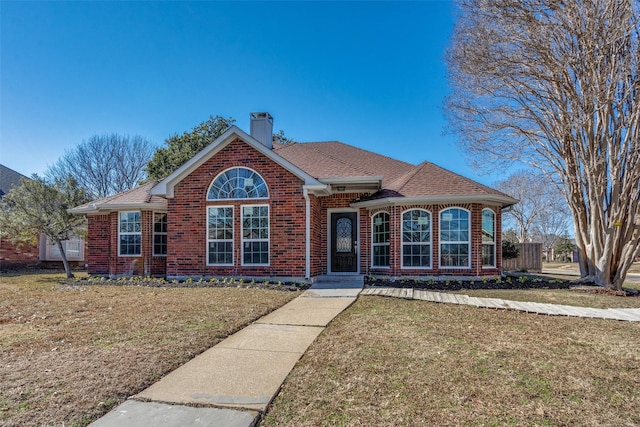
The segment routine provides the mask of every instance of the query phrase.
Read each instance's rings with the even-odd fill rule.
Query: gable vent
[[[273,118],[268,112],[257,112],[253,113],[250,113],[250,135],[257,140],[270,149],[273,149]]]

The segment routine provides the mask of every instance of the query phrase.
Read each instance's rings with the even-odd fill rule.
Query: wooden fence
[[[516,243],[515,245],[518,249],[519,253],[519,257],[512,259],[502,259],[502,267],[503,271],[523,271],[540,273],[542,269],[542,243]]]

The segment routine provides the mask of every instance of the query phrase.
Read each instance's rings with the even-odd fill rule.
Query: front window
[[[251,169],[240,167],[228,169],[218,175],[213,181],[208,191],[207,200],[224,200],[247,199],[254,199],[269,198],[269,193],[265,181],[259,174]]]
[[[372,267],[389,267],[390,263],[390,239],[389,218],[389,214],[385,212],[379,212],[372,217]]]
[[[208,265],[233,265],[233,207],[208,207],[207,212],[207,257]]]
[[[138,211],[134,212],[119,212],[119,256],[140,256],[142,252],[141,244],[142,236],[141,212]]]
[[[442,211],[440,214],[440,266],[454,268],[470,268],[470,229],[469,212],[460,208],[451,208]]]
[[[256,206],[242,206],[242,257],[244,265],[269,265],[269,205],[258,205]]]
[[[431,214],[427,211],[419,209],[413,209],[403,213],[402,218],[402,267],[407,268],[431,268]]]
[[[495,215],[493,211],[489,209],[484,209],[482,212],[482,263],[483,267],[496,267],[495,258],[495,241],[496,237],[495,230]]]
[[[167,213],[156,212],[154,213],[153,244],[153,256],[167,256]]]

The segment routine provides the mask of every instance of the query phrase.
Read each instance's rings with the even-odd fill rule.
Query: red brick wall
[[[142,255],[135,257],[120,257],[118,253],[118,212],[102,215],[88,216],[89,222],[87,245],[87,253],[88,273],[96,275],[114,276],[127,275],[137,275],[144,276],[149,275],[160,276],[165,274],[166,257],[153,256],[153,211],[142,211]]]
[[[109,262],[112,256],[111,252],[111,223],[109,215],[97,215],[93,216],[88,216],[88,223],[87,250],[86,256],[89,274],[95,274],[108,275],[110,271]]]
[[[0,239],[0,267],[3,269],[14,269],[32,267],[36,266],[39,262],[39,253],[38,246],[33,244],[15,245],[6,239]]]
[[[302,181],[294,175],[241,140],[237,139],[219,152],[178,184],[174,190],[174,198],[169,199],[168,212],[168,240],[167,275],[171,277],[190,276],[282,276],[305,277],[305,212],[306,206],[302,191]],[[264,204],[269,205],[270,223],[270,266],[242,266],[241,253],[241,205]],[[206,201],[208,189],[213,180],[218,174],[231,167],[246,167],[252,169],[262,176],[269,188],[269,200],[257,199]],[[234,206],[234,267],[217,266],[207,266],[206,218],[208,206]]]
[[[362,248],[362,256],[366,261],[366,267],[362,272],[376,275],[395,276],[405,275],[410,276],[435,276],[446,275],[469,276],[495,275],[500,273],[501,263],[501,238],[500,234],[501,224],[501,212],[499,208],[478,204],[459,204],[455,205],[426,205],[394,206],[368,211],[366,217],[361,219],[361,224],[366,222],[368,240],[370,238],[371,216],[380,211],[387,211],[390,216],[390,268],[370,268],[371,263],[370,240],[367,241],[367,249],[365,258],[365,248]],[[471,227],[471,268],[440,268],[439,225],[439,216],[441,211],[449,208],[461,208],[470,211]],[[402,268],[402,213],[408,209],[427,209],[431,214],[432,269],[420,269]],[[482,235],[481,231],[482,221],[482,212],[483,208],[491,208],[495,214],[496,250],[496,268],[482,268]]]
[[[323,259],[326,259],[326,239],[323,246],[323,235],[323,229],[326,229],[326,217],[323,222],[322,211],[323,213],[321,199],[313,195],[310,195],[311,213],[311,232],[311,245],[310,250],[311,254],[310,275],[313,277],[326,273],[326,262],[323,263]]]

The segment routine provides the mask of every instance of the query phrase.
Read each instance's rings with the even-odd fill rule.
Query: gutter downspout
[[[307,188],[303,188],[303,194],[305,201],[306,206],[305,225],[305,235],[306,233],[305,242],[305,277],[308,281],[310,278],[310,255],[311,251],[310,244],[310,236],[311,232],[310,225],[310,211],[311,209],[310,204],[310,200]]]

